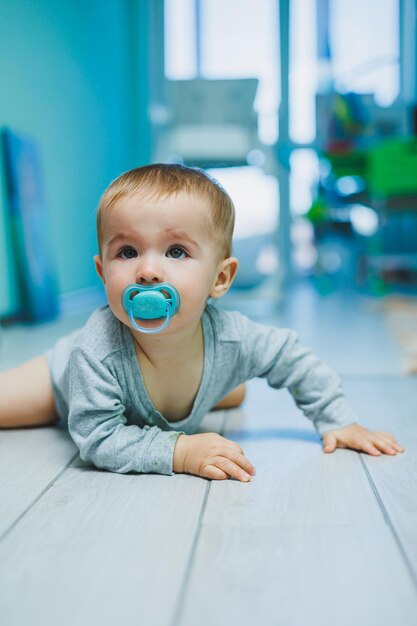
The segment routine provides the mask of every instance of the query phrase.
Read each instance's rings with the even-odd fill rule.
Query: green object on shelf
[[[313,200],[310,208],[306,214],[306,218],[310,220],[313,224],[317,224],[326,221],[328,214],[328,206],[326,201],[322,197],[318,197]]]
[[[368,279],[367,283],[369,293],[373,296],[378,297],[382,297],[388,294],[390,291],[388,284],[380,277],[375,275],[371,275]]]
[[[329,162],[332,168],[332,172],[337,178],[345,176],[359,176],[366,179],[367,171],[367,152],[363,150],[352,150],[338,153],[334,152],[327,152],[323,155]]]
[[[417,194],[417,140],[413,138],[399,138],[384,142],[369,151],[368,160],[368,184],[370,192],[375,196],[386,197],[394,195],[409,194]]]

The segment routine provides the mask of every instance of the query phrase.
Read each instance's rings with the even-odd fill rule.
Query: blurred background
[[[0,0],[0,115],[1,137],[0,176],[0,318],[2,325],[35,324],[90,310],[103,302],[103,292],[91,258],[96,253],[95,212],[101,192],[122,171],[152,162],[174,162],[203,167],[213,174],[233,197],[238,212],[233,250],[240,261],[239,274],[225,304],[258,316],[274,314],[295,289],[306,286],[320,298],[349,293],[376,300],[398,294],[412,300],[417,291],[417,0],[97,0]]]

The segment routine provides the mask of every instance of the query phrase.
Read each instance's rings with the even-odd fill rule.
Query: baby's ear
[[[105,285],[105,281],[103,269],[103,264],[101,256],[97,255],[96,254],[93,258],[95,266],[96,271],[103,283]]]
[[[212,289],[209,295],[214,298],[219,298],[226,294],[230,287],[235,277],[238,267],[238,260],[234,257],[228,257],[222,261],[219,267],[217,274],[216,280]]]

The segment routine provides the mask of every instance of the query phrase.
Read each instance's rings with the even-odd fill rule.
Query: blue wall
[[[149,153],[146,110],[147,78],[146,28],[140,21],[145,21],[148,2],[139,0],[31,0],[2,0],[0,4],[0,125],[36,138],[40,149],[43,167],[46,197],[50,220],[50,231],[61,294],[97,286],[98,282],[91,257],[96,253],[95,228],[95,211],[100,195],[109,182],[121,172],[147,161]],[[16,303],[12,261],[8,245],[4,208],[0,194],[0,316],[11,312]]]

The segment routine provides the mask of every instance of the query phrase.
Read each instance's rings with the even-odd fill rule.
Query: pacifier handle
[[[129,306],[129,310],[128,313],[130,321],[133,327],[140,332],[148,334],[153,334],[157,333],[161,331],[168,326],[171,319],[171,305],[170,301],[166,304],[168,305],[167,312],[167,316],[163,324],[159,327],[153,329],[141,327],[135,320],[133,313],[132,306]]]

